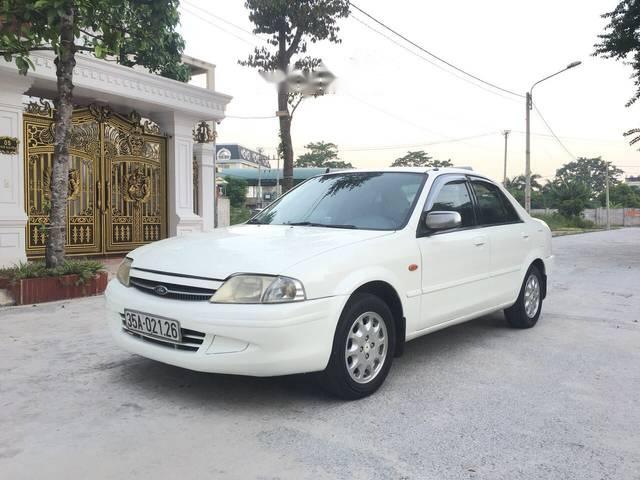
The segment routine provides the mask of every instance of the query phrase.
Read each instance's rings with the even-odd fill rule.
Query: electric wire
[[[388,26],[383,22],[379,20],[352,2],[349,4],[361,13],[408,43],[412,45],[421,51],[459,72],[484,84],[501,91],[518,97],[524,98],[524,95],[520,94],[508,89],[499,86],[491,82],[485,80],[455,65],[441,57],[428,50],[392,28]]]

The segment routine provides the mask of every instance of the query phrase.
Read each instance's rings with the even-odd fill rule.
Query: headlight
[[[279,303],[301,301],[306,299],[304,288],[301,282],[295,279],[279,276],[253,275],[246,275],[242,274],[230,277],[216,292],[211,298],[209,302],[216,303],[242,303],[246,304],[269,303]]]
[[[125,258],[120,265],[117,272],[117,278],[123,286],[130,287],[130,271],[133,261],[133,260],[129,258]]]

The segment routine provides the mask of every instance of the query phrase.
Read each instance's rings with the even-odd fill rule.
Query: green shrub
[[[65,260],[60,266],[53,268],[47,268],[43,261],[29,262],[22,262],[14,267],[10,268],[0,269],[0,277],[9,279],[10,282],[14,283],[18,280],[32,278],[57,277],[67,275],[78,275],[78,284],[83,284],[87,281],[95,277],[98,272],[104,269],[103,264],[97,261],[89,260]]]
[[[533,216],[546,222],[549,227],[553,230],[557,230],[573,228],[582,229],[593,229],[597,226],[592,222],[580,216],[573,216],[569,217],[558,213],[553,213],[551,214],[537,214]]]
[[[230,225],[234,225],[246,222],[251,216],[251,212],[248,208],[244,207],[231,207],[230,218]]]

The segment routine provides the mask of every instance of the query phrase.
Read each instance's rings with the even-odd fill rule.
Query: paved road
[[[526,332],[506,328],[501,314],[490,316],[410,342],[377,396],[348,404],[328,398],[305,376],[261,379],[193,373],[140,358],[114,349],[101,318],[102,298],[0,311],[0,479],[118,479],[144,478],[271,479],[332,478],[375,479],[640,479],[640,228],[554,238],[558,271],[539,326]]]

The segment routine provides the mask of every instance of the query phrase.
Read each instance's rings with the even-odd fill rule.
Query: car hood
[[[133,267],[168,273],[174,273],[222,280],[235,273],[250,273],[279,274],[297,263],[328,251],[394,233],[387,231],[353,230],[317,227],[274,225],[241,225],[218,229],[212,232],[192,234],[182,237],[174,237],[147,245],[131,252],[128,256],[134,260]]]

